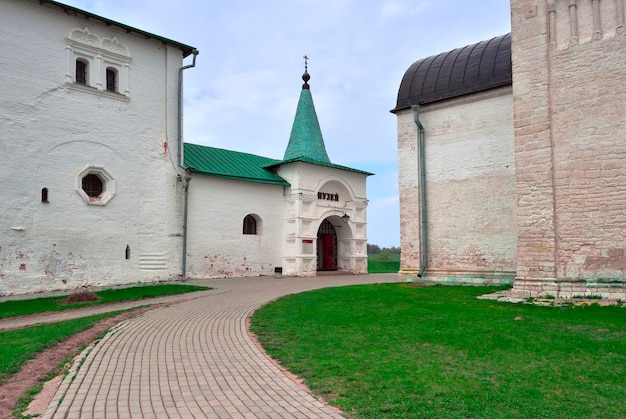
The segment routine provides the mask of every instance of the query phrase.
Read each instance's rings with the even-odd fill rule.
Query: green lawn
[[[21,300],[13,300],[0,302],[0,319],[4,318],[51,311],[58,311],[67,309],[114,302],[143,299],[166,295],[178,294],[211,289],[206,287],[182,284],[159,284],[157,285],[148,285],[125,288],[108,289],[95,292],[98,297],[98,301],[68,304],[64,302],[67,296]]]
[[[391,260],[379,260],[379,254],[368,254],[368,273],[397,273],[400,269],[400,254],[393,254],[389,255]]]
[[[252,329],[270,355],[291,371],[303,378],[312,391],[357,418],[594,418],[626,417],[626,307],[577,306],[542,307],[529,304],[513,304],[475,299],[479,295],[501,289],[493,287],[417,287],[411,284],[400,283],[332,288],[285,297],[258,310],[252,318]]]
[[[101,319],[119,314],[119,311],[110,313],[102,314],[71,320],[40,325],[19,329],[4,331],[0,332],[0,382],[19,371],[22,367],[23,363],[35,357],[37,353],[74,335],[90,328]]]

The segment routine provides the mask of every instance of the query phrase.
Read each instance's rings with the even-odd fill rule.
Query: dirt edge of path
[[[67,358],[78,356],[82,348],[90,344],[102,333],[119,323],[128,319],[139,316],[147,311],[162,307],[173,303],[161,303],[128,311],[115,316],[104,319],[95,324],[92,328],[72,336],[64,341],[40,352],[35,358],[28,361],[23,365],[21,370],[0,384],[0,418],[10,418],[20,398],[26,395],[27,391],[34,386],[39,384]],[[38,414],[42,415],[55,394],[62,380],[62,375],[61,378],[50,380],[44,384],[44,389],[35,398],[29,407],[27,414],[34,415]]]

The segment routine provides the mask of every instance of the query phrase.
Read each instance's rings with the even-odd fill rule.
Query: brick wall
[[[626,39],[624,35],[622,0],[611,1],[581,0],[572,2],[519,0],[512,2],[512,27],[516,168],[518,207],[517,281],[514,288],[520,295],[590,293],[609,295],[623,295],[626,272],[626,165],[626,67],[623,59],[626,54]]]
[[[514,157],[512,119],[512,98],[510,86],[420,107],[419,117],[425,131],[426,187],[428,242],[428,262],[425,279],[437,282],[467,282],[472,283],[511,282],[515,274],[516,235]],[[400,280],[413,279],[421,266],[421,226],[419,192],[417,130],[411,109],[398,112],[398,130],[401,238],[402,254]]]

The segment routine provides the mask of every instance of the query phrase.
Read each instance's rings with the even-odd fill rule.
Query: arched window
[[[117,81],[118,77],[116,68],[108,67],[106,70],[106,91],[117,92],[118,85],[117,87]]]
[[[41,191],[41,202],[44,203],[49,203],[48,198],[48,188],[43,187]]]
[[[88,84],[87,72],[88,66],[87,62],[81,59],[77,59],[76,62],[75,79],[75,83],[80,84]]]
[[[257,222],[255,218],[251,215],[247,215],[244,219],[243,226],[243,234],[247,234],[256,235],[257,233]]]

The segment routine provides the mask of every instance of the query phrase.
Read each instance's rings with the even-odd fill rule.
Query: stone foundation
[[[576,297],[592,297],[610,300],[626,300],[626,281],[602,279],[584,280],[558,280],[554,279],[532,280],[526,280],[516,279],[510,296],[517,298],[533,298],[551,296],[557,299],[570,299]]]
[[[398,282],[410,282],[422,284],[466,285],[478,285],[482,286],[499,285],[512,285],[515,278],[515,272],[491,272],[469,271],[441,271],[427,270],[421,278],[417,276],[419,270],[409,269],[402,269],[398,274]]]

